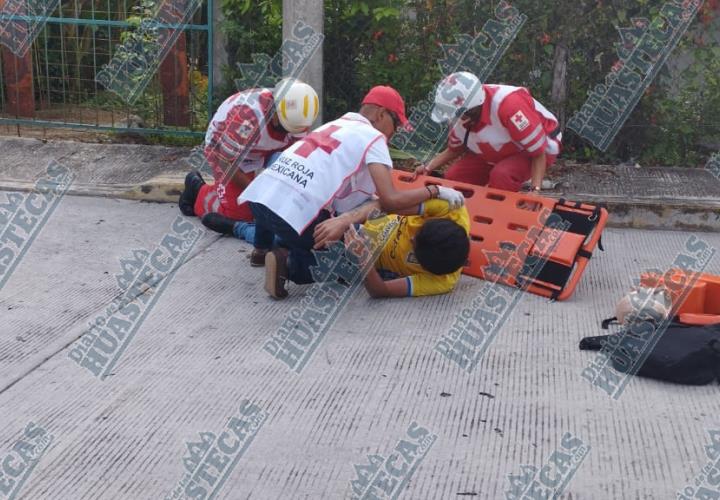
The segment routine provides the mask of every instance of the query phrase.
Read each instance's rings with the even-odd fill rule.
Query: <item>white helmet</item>
[[[633,287],[630,292],[626,295],[617,303],[615,313],[618,322],[626,326],[630,326],[634,322],[640,320],[652,320],[656,323],[659,323],[670,315],[672,304],[668,290],[663,287],[657,288],[637,287]]]
[[[313,123],[317,117],[319,112],[319,101],[318,96],[314,89],[309,85],[296,79],[289,78],[285,78],[276,85],[273,91],[273,95],[279,120],[284,129],[292,134],[296,134],[306,132]]]
[[[450,121],[456,118],[469,109],[482,105],[485,100],[485,91],[479,79],[474,74],[467,72],[457,72],[449,75],[442,80],[438,85],[431,117],[436,123],[442,123]]]

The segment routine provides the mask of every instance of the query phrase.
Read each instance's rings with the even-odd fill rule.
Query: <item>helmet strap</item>
[[[270,126],[276,131],[280,132],[289,133],[283,126],[276,112],[269,121]]]

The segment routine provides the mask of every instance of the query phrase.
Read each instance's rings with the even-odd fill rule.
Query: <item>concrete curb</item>
[[[606,208],[609,213],[608,226],[620,228],[716,232],[720,231],[720,201],[706,200],[648,199],[631,199],[620,197],[601,196],[574,194],[564,198],[574,201],[580,201],[593,205],[600,205]],[[547,194],[548,197],[561,198],[556,194]]]
[[[160,203],[176,203],[182,190],[186,173],[192,168],[188,159],[192,154],[191,148],[146,145],[82,143],[58,140],[44,141],[20,138],[0,138],[0,190],[14,190],[27,191],[33,189],[35,180],[43,176],[47,165],[57,161],[74,172],[76,180],[69,190],[70,195],[113,198]],[[610,213],[609,225],[622,228],[706,231],[720,231],[720,181],[702,168],[668,167],[640,167],[624,165],[586,165],[565,161],[552,167],[548,173],[550,180],[557,183],[554,190],[542,192],[544,196],[607,206]]]
[[[139,184],[109,184],[99,183],[91,184],[74,182],[66,194],[78,196],[101,197],[160,203],[177,203],[179,196],[184,188],[184,179],[177,179],[173,176],[160,176]],[[0,180],[0,191],[30,191],[34,189],[36,183],[24,180]]]
[[[624,197],[600,196],[589,194],[579,194],[567,195],[555,192],[544,192],[544,196],[557,199],[562,198],[606,207],[609,212],[608,227],[640,229],[716,232],[720,231],[720,201],[710,200],[644,199],[628,199]],[[172,173],[154,177],[148,181],[137,184],[98,184],[76,183],[68,190],[69,195],[113,198],[158,203],[177,203],[178,198],[184,187],[184,174]],[[33,182],[17,180],[0,180],[0,190],[11,191],[30,191],[35,186]]]

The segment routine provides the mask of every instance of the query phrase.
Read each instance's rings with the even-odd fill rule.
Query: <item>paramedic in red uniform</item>
[[[540,191],[546,170],[554,163],[560,151],[561,141],[557,118],[540,103],[533,98],[526,88],[503,85],[482,84],[476,76],[468,72],[457,72],[446,77],[439,84],[431,117],[436,123],[450,123],[450,129],[447,148],[428,163],[416,169],[416,174],[428,174],[435,169],[452,162],[444,176],[447,179],[516,192],[529,180],[533,192]]]
[[[211,121],[206,134],[203,153],[213,171],[215,183],[211,185],[206,184],[198,171],[192,171],[186,176],[184,192],[180,195],[179,208],[184,215],[201,217],[204,224],[212,230],[231,234],[235,221],[250,222],[254,219],[247,203],[238,204],[237,198],[274,153],[282,151],[306,133],[318,115],[319,105],[317,93],[310,86],[298,80],[284,79],[273,89],[262,88],[245,90],[232,95],[221,104]]]
[[[265,288],[273,298],[283,298],[288,295],[285,286],[286,279],[299,284],[313,283],[310,268],[317,264],[313,252],[315,227],[332,216],[349,212],[375,196],[384,211],[395,213],[399,210],[412,210],[416,213],[422,213],[422,203],[432,198],[445,199],[453,210],[465,204],[463,195],[455,190],[435,185],[415,189],[399,191],[395,189],[391,175],[392,163],[387,143],[399,127],[407,125],[404,101],[396,90],[388,86],[378,86],[371,89],[364,99],[358,113],[347,113],[341,117],[320,127],[287,149],[259,175],[255,178],[241,196],[241,201],[249,201],[256,221],[253,258],[265,257],[266,277]],[[281,248],[271,249],[274,236],[279,238]],[[340,231],[327,240],[339,240],[345,231]]]

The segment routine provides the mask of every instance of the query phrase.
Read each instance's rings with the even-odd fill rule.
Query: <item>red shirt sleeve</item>
[[[512,139],[533,157],[538,156],[544,152],[548,146],[547,137],[540,114],[535,109],[533,99],[526,91],[516,91],[506,97],[498,110],[498,115],[502,124],[508,131]]]

